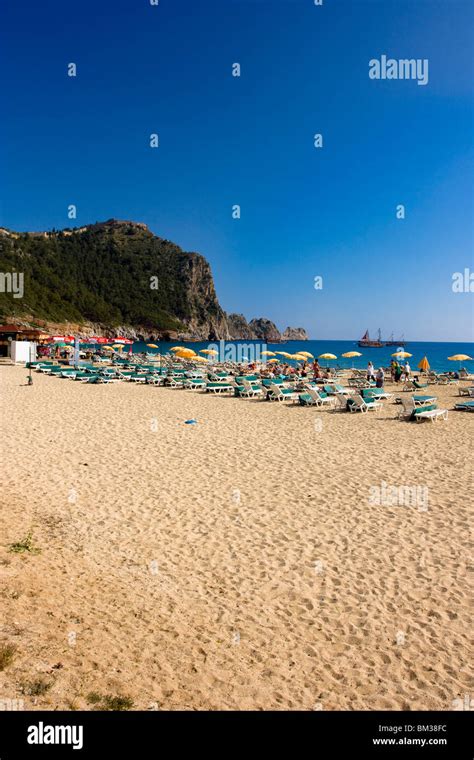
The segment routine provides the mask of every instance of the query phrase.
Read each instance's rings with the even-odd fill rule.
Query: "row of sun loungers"
[[[186,369],[179,365],[162,367],[144,364],[98,367],[91,364],[83,364],[78,368],[38,362],[33,367],[39,372],[69,380],[92,384],[127,382],[171,387],[217,394],[232,394],[240,398],[265,399],[271,401],[297,403],[303,406],[312,406],[339,411],[359,412],[364,413],[381,408],[383,401],[393,399],[393,394],[365,382],[353,383],[347,388],[336,382],[317,383],[308,381],[302,388],[286,377],[270,379],[252,375],[234,377],[225,371],[203,373],[199,370]],[[393,400],[401,407],[397,418],[417,421],[447,419],[449,410],[437,408],[436,397],[429,395],[413,395],[409,397],[397,397]],[[474,411],[474,400],[456,403],[455,410]],[[424,388],[428,385],[409,381],[413,385],[402,390],[415,390]],[[474,396],[474,387],[460,389],[460,395]]]

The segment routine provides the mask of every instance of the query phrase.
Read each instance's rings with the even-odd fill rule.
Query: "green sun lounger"
[[[462,411],[469,411],[473,412],[474,410],[474,401],[468,401],[464,402],[460,402],[456,403],[454,408],[457,410]]]

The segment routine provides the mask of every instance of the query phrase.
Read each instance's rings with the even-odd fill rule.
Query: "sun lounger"
[[[334,411],[348,411],[348,400],[346,395],[341,393],[337,393],[334,397],[335,400]]]
[[[308,384],[305,387],[304,393],[299,394],[299,400],[302,405],[310,405],[321,406],[325,405],[330,406],[335,406],[335,398],[323,392],[318,391],[314,386]]]
[[[420,383],[413,379],[411,380],[407,380],[404,385],[403,387],[403,391],[411,391],[423,389],[427,387],[428,387],[428,383]]]
[[[411,410],[417,407],[433,405],[437,403],[437,397],[426,395],[416,395],[409,398],[405,398],[399,397],[395,398],[395,403],[400,404],[405,408]]]
[[[413,420],[420,421],[424,419],[429,419],[434,422],[439,418],[447,419],[448,414],[448,410],[438,408],[436,404],[436,398],[432,397],[412,397],[410,398],[404,398],[400,399],[402,407],[399,413],[399,419]]]
[[[187,378],[184,382],[184,388],[194,390],[205,389],[207,384],[205,379],[201,377],[201,378],[196,377],[194,378]]]
[[[228,393],[234,391],[234,387],[231,383],[225,382],[206,382],[206,392],[217,393]]]
[[[351,390],[348,388],[346,388],[338,383],[333,383],[329,385],[323,385],[323,391],[329,395],[334,395],[341,394],[345,396],[351,395]]]
[[[224,382],[229,380],[229,376],[227,372],[219,372],[215,373],[209,372],[208,375],[208,380],[211,382]]]
[[[235,385],[236,391],[238,388],[238,395],[245,398],[258,397],[263,395],[263,391],[261,386],[257,382],[252,382],[244,378],[241,385]]]
[[[474,386],[472,387],[459,387],[458,392],[460,396],[467,396],[474,397]]]
[[[370,388],[374,388],[376,387],[374,382],[367,381],[367,380],[361,377],[352,377],[347,381],[349,386],[356,389]]]
[[[286,401],[290,401],[297,402],[299,399],[299,395],[291,389],[283,387],[274,383],[272,383],[268,389],[267,394],[267,399],[271,401],[277,401],[281,402]]]
[[[455,385],[459,384],[459,379],[450,376],[448,375],[442,374],[438,376],[438,381],[437,379],[438,384],[446,385],[450,385],[451,384]]]
[[[465,402],[460,402],[456,403],[454,408],[457,410],[462,411],[469,411],[474,412],[474,401],[467,401]]]
[[[381,402],[370,400],[366,400],[359,394],[355,394],[348,397],[347,402],[347,407],[351,413],[359,411],[365,413],[371,410],[376,410],[382,406]]]
[[[74,381],[77,381],[82,379],[87,378],[92,376],[92,374],[97,374],[85,371],[79,371],[70,376]]]
[[[387,392],[382,388],[370,388],[368,389],[362,389],[362,397],[366,400],[383,400],[390,399],[394,394]]]
[[[424,419],[428,419],[433,422],[440,418],[446,420],[448,419],[448,410],[435,408],[436,409],[428,409],[423,408],[415,410],[413,415],[414,419],[418,422]]]
[[[339,383],[333,383],[328,387],[333,388],[332,396],[333,395],[334,396],[338,393],[342,393],[343,396],[350,396],[351,392],[349,388],[344,388],[344,386]],[[325,390],[327,386],[325,384],[324,389],[327,393],[329,392]]]

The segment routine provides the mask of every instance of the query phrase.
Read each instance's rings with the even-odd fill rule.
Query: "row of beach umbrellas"
[[[207,362],[209,357],[218,355],[218,351],[214,349],[201,349],[198,354],[192,349],[181,346],[174,346],[170,350],[177,357],[200,362]],[[315,358],[313,354],[307,351],[300,351],[294,354],[282,351],[273,352],[268,350],[262,351],[262,356],[271,357],[267,363],[276,363],[280,361],[276,356],[280,356],[290,360],[299,361],[307,361]],[[122,350],[125,343],[129,343],[133,342],[123,339],[116,339],[114,346],[104,345],[101,347],[106,350]],[[448,360],[461,362],[472,360],[472,357],[465,354],[456,354],[447,358]],[[394,358],[399,359],[411,358],[414,355],[405,351],[398,351],[390,355]],[[428,371],[430,367],[427,357],[425,355],[422,360],[418,363],[418,368],[424,371]],[[318,359],[331,360],[335,360],[339,357],[329,352],[318,355]],[[353,351],[342,353],[342,358],[353,358],[362,356],[361,352]],[[158,345],[151,343],[146,346],[153,349],[159,349]],[[203,354],[207,356],[198,355]]]

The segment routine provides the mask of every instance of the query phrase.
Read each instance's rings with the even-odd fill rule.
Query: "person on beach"
[[[382,367],[379,367],[379,368],[376,375],[376,387],[381,389],[384,385],[384,371]]]
[[[367,381],[373,381],[375,377],[375,372],[373,364],[370,360],[368,363],[367,370]]]
[[[394,371],[394,382],[397,383],[399,382],[402,374],[402,369],[399,363],[397,361],[396,364]]]
[[[408,360],[407,360],[404,366],[404,369],[405,381],[408,381],[410,378],[411,368],[409,364]]]

